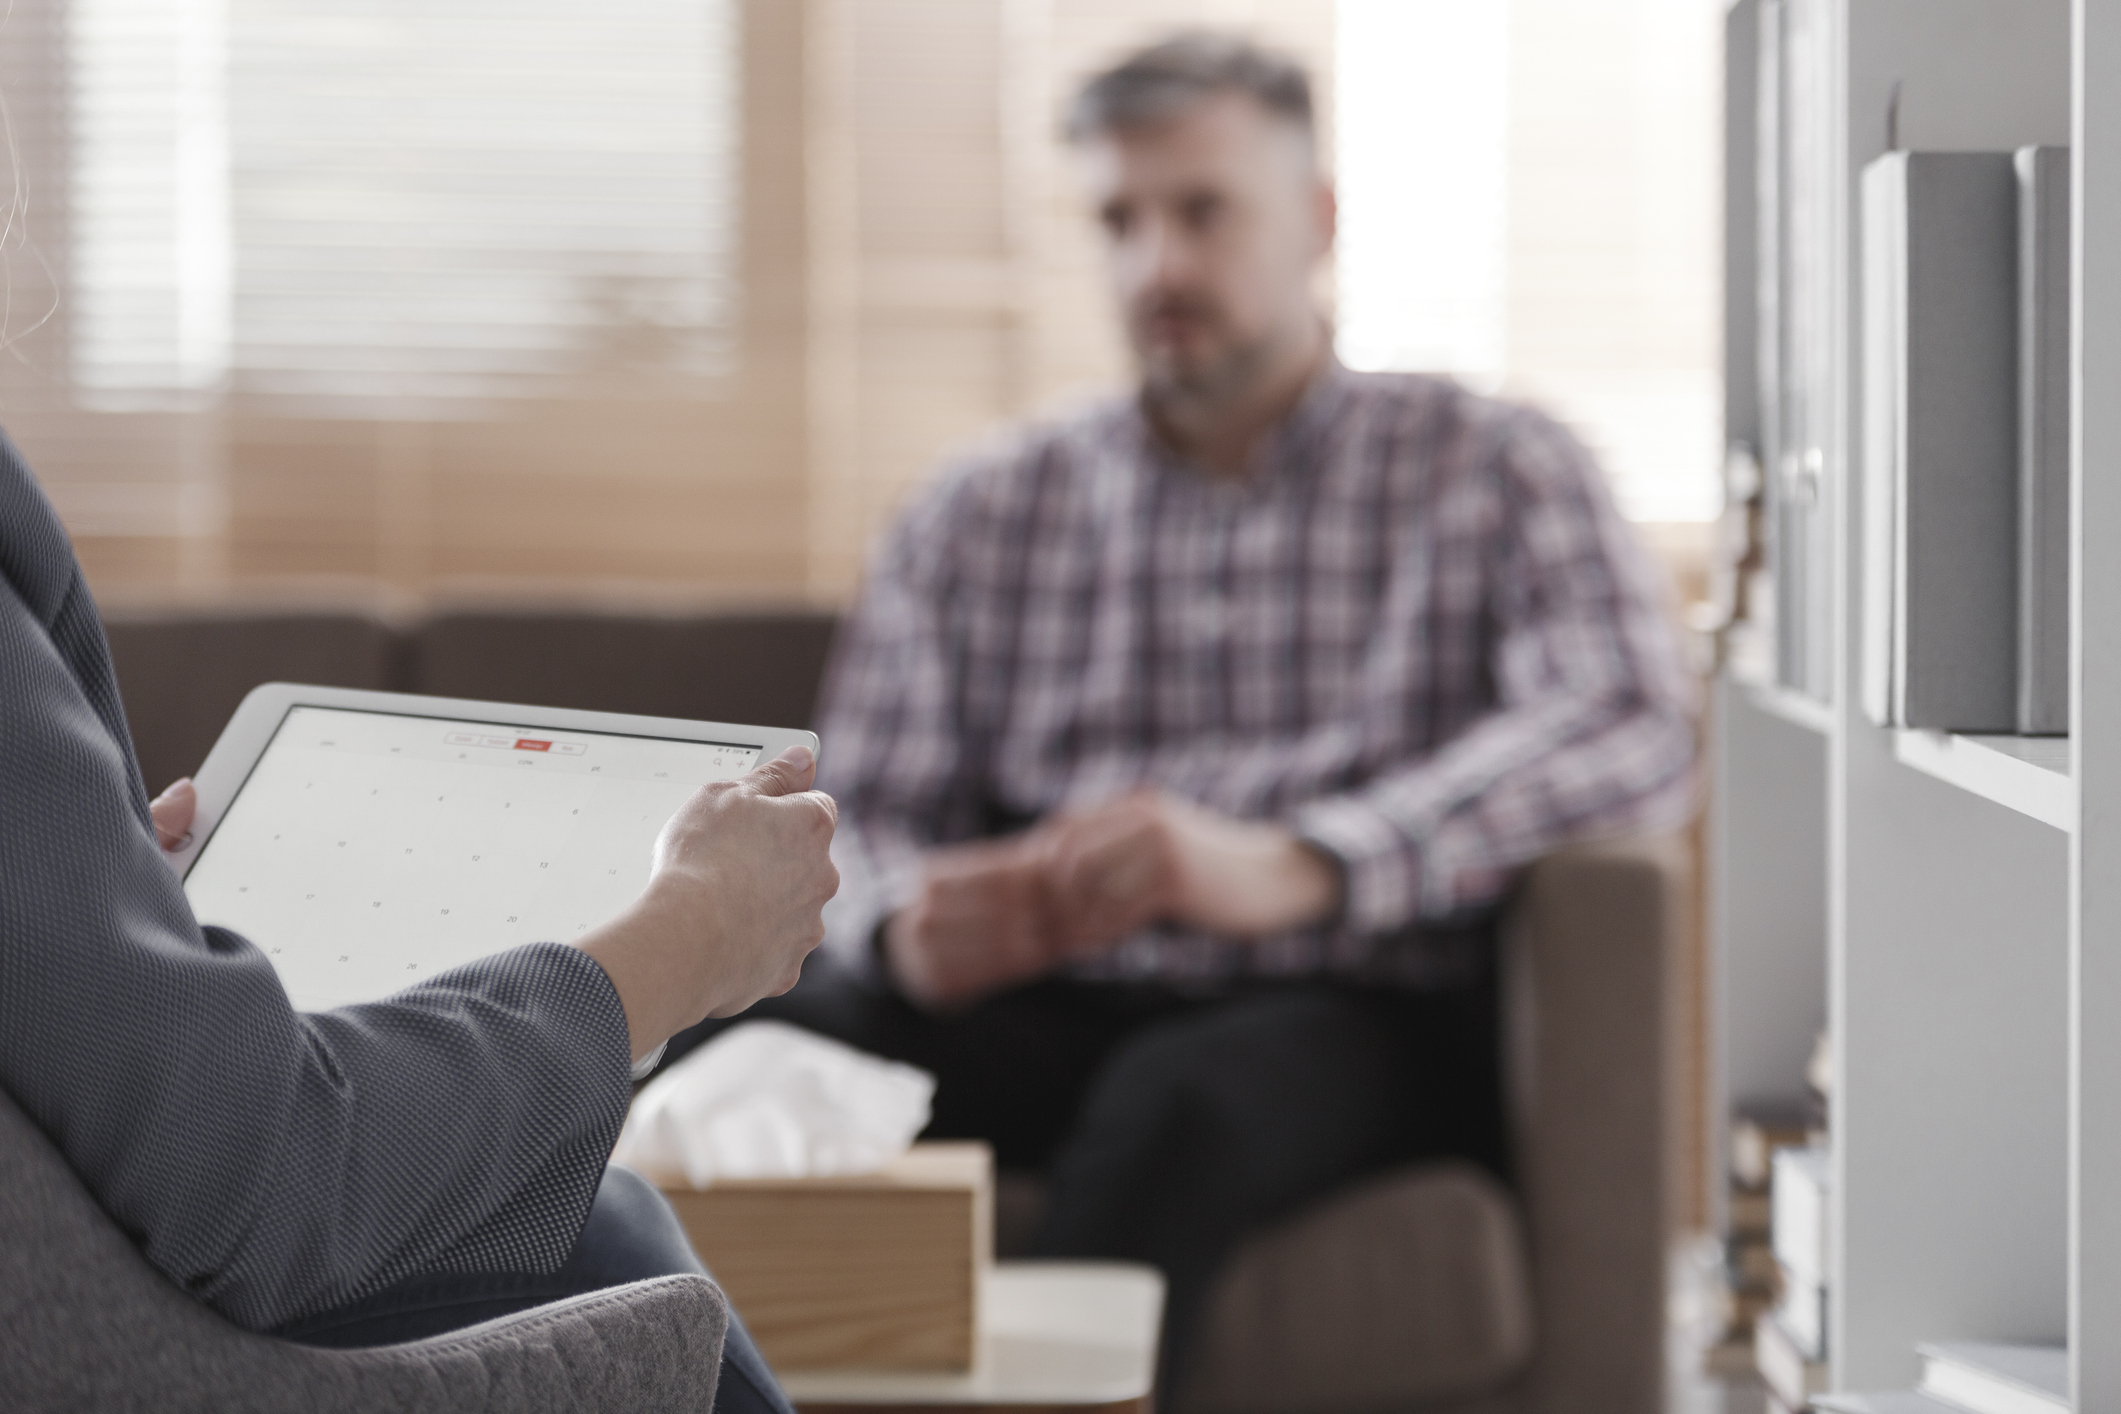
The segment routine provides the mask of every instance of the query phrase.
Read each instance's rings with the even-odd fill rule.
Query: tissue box
[[[668,1175],[655,1175],[703,1260],[728,1294],[770,1364],[781,1369],[969,1370],[976,1350],[977,1283],[992,1259],[992,1154],[984,1143],[921,1143],[877,1173],[850,1177],[723,1180],[697,1190]]]

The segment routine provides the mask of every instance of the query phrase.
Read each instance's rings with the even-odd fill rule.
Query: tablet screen
[[[318,1010],[377,998],[464,962],[532,941],[570,941],[631,905],[647,883],[653,842],[670,815],[701,783],[737,777],[755,766],[761,746],[545,729],[358,710],[292,707],[186,875],[185,890],[200,922],[233,928],[268,953],[297,1009]]]

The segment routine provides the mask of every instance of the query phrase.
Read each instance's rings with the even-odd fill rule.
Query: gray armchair
[[[228,1323],[156,1272],[95,1202],[44,1134],[0,1090],[0,1406],[26,1414],[70,1412],[181,1414],[335,1414],[388,1409],[406,1414],[476,1411],[627,1411],[702,1414],[711,1407],[729,1313],[722,1291],[702,1276],[669,1277],[596,1292],[442,1337],[366,1350],[320,1350],[253,1334]]]

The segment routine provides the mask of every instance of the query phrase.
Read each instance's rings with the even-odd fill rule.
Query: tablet
[[[703,783],[738,777],[793,744],[818,748],[810,732],[277,683],[258,687],[243,701],[195,779],[199,804],[190,843],[172,856],[199,922],[233,928],[268,954],[297,1010],[310,1011],[373,1000],[450,968],[528,941],[572,941],[630,906],[647,884],[653,843],[667,818]]]

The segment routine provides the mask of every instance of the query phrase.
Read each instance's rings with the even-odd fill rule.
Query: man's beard
[[[1208,410],[1240,398],[1272,364],[1277,342],[1271,335],[1248,341],[1221,340],[1207,359],[1181,365],[1174,360],[1149,353],[1139,342],[1136,349],[1144,396],[1151,406],[1183,415],[1187,412]]]

